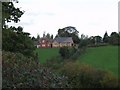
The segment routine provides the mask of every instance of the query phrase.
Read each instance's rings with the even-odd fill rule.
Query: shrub
[[[61,57],[60,56],[54,57],[45,61],[47,62],[43,65],[51,69],[56,71],[58,69],[61,67],[62,67],[63,63],[63,61]]]
[[[89,65],[85,64],[78,64],[71,62],[69,62],[65,64],[64,65],[60,70],[62,72],[60,73],[67,76],[68,78],[68,83],[69,83],[71,87],[76,88],[95,88],[114,87],[116,88],[118,86],[116,82],[117,82],[117,79],[111,74],[107,71],[102,70],[93,68]]]
[[[110,72],[109,72],[104,75],[106,76],[104,76],[102,81],[101,82],[101,83],[104,89],[105,88],[114,88],[118,87],[118,78],[113,76]]]
[[[87,39],[83,40],[81,39],[79,44],[78,47],[78,48],[82,49],[80,48],[84,48],[87,47],[88,43],[88,40]]]
[[[78,50],[74,47],[61,47],[59,51],[60,54],[63,59],[70,59],[77,51]]]
[[[18,53],[4,52],[4,50],[2,55],[3,59],[3,63],[2,65],[3,67],[3,71],[2,69],[3,73],[2,72],[3,76],[2,81],[3,88],[34,88],[38,87],[45,88],[59,88],[63,87],[64,88],[69,86],[67,82],[67,77],[66,77],[63,75],[61,75],[61,76],[54,73],[49,69],[38,64],[37,65],[33,58],[27,58],[22,55],[23,54]]]
[[[64,47],[60,48],[59,52],[62,58],[63,56],[64,60],[65,58],[69,58],[69,52],[68,47]]]
[[[12,52],[17,53],[21,53],[28,57],[31,56],[33,56],[34,53],[33,52],[35,49],[34,44],[30,36],[29,35],[31,34],[24,32],[23,33],[23,28],[19,26],[18,28],[12,27],[11,27],[7,29],[4,28],[2,32],[3,38],[2,36],[2,41],[5,43],[2,43],[2,48],[3,50]]]

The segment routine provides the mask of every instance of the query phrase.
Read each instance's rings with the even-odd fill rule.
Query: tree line
[[[109,45],[107,44],[112,45],[120,45],[120,39],[119,41],[120,37],[120,32],[111,32],[110,37],[107,32],[107,30],[104,35],[105,36],[98,36],[100,35],[94,36],[87,37],[89,36],[82,34],[81,35],[79,38],[79,31],[75,28],[77,27],[70,26],[68,26],[61,29],[58,29],[58,32],[56,36],[54,37],[72,37],[74,43],[77,44],[81,44],[82,42],[83,45],[87,44],[88,46],[92,46],[105,45]],[[43,33],[43,37],[45,37],[49,39],[53,39],[53,34],[50,35],[49,33],[45,34],[46,33]],[[33,37],[33,40],[39,40],[40,38],[39,34],[38,36],[37,34],[37,38]]]

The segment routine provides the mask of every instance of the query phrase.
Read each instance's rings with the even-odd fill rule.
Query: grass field
[[[103,46],[105,47],[100,47],[88,48],[84,54],[82,54],[76,62],[77,63],[83,63],[81,62],[86,63],[92,65],[93,67],[102,68],[102,69],[112,71],[114,75],[118,76],[118,47],[116,46]]]
[[[94,67],[96,68],[100,68],[105,70],[109,70],[109,71],[113,72],[113,74],[117,76],[118,74],[118,47],[116,46],[102,46],[104,47],[100,47],[88,48],[85,53],[80,56],[76,62],[76,63],[80,64],[78,63],[84,63],[89,64]],[[59,49],[57,48],[38,48],[37,47],[36,52],[38,52],[38,56],[41,64],[45,63],[47,59],[49,59],[55,56],[59,55]]]
[[[57,48],[38,48],[37,47],[36,52],[38,52],[38,57],[41,64],[45,63],[47,59],[49,59],[58,55],[59,55],[58,51],[59,53],[59,49]]]

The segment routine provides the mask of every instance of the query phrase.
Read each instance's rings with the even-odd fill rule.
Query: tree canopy
[[[103,39],[104,44],[105,43],[108,43],[109,41],[109,37],[107,32],[105,32]]]
[[[120,38],[120,37],[118,33],[116,32],[112,32],[110,36],[109,43],[115,45],[119,45],[120,44],[120,40],[119,42]]]
[[[24,14],[24,11],[21,11],[20,8],[16,8],[13,3],[14,2],[2,2],[2,24],[4,29],[6,27],[6,23],[9,22],[13,21],[14,22],[16,23],[20,21],[20,17]],[[18,3],[18,2],[17,1],[17,3]]]
[[[75,27],[69,26],[58,30],[58,35],[57,33],[56,37],[72,37],[73,41],[75,41],[73,42],[78,44],[79,42],[79,38],[78,33],[79,33]]]
[[[30,33],[26,32],[23,32],[23,28],[20,26],[16,28],[17,27],[13,26],[7,27],[7,23],[13,21],[14,23],[18,23],[19,20],[20,22],[20,18],[24,13],[24,11],[21,11],[20,8],[17,8],[15,7],[13,2],[3,2],[2,5],[2,17],[3,15],[2,22],[2,37],[3,35],[2,39],[3,43],[2,44],[2,49],[6,51],[17,52],[21,53],[27,56],[31,56],[33,55],[34,45],[32,40],[30,36],[29,37]]]

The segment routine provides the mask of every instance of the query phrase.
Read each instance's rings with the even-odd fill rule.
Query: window
[[[46,40],[42,40],[42,43],[46,42],[44,41]]]
[[[42,44],[42,47],[45,47],[45,44]]]

